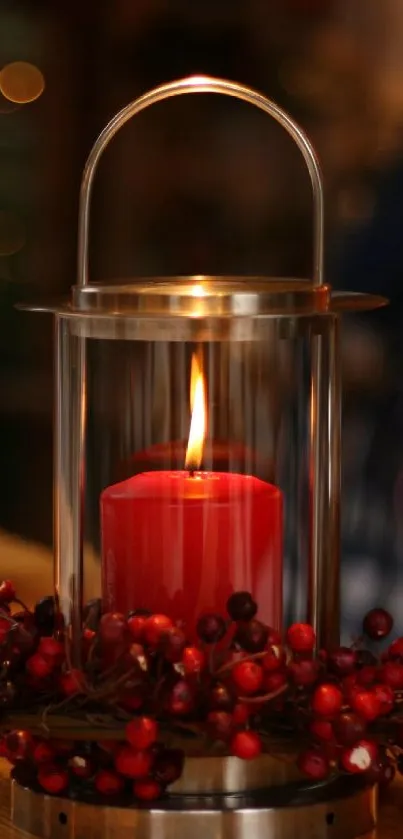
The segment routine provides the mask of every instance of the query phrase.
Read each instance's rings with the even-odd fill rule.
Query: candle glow
[[[192,356],[191,372],[190,393],[191,420],[185,460],[185,466],[188,470],[193,471],[200,468],[202,460],[204,442],[206,434],[206,419],[205,388],[204,377],[202,368],[196,354]]]

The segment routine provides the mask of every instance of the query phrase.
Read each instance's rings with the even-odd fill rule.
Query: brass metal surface
[[[132,279],[108,285],[96,284],[72,287],[71,300],[48,300],[18,305],[22,310],[54,313],[83,322],[94,319],[128,322],[139,319],[159,320],[188,318],[202,320],[238,318],[250,318],[318,315],[330,312],[351,312],[375,309],[387,305],[387,299],[379,295],[350,292],[335,292],[327,285],[315,286],[308,279],[228,276],[189,276],[179,277]]]
[[[377,828],[362,835],[362,839],[401,839],[402,831],[403,778],[399,777],[380,800],[379,816]],[[11,786],[9,780],[9,766],[5,760],[0,759],[0,833],[1,839],[32,839],[33,834],[14,825],[10,817],[11,807],[10,798]],[[66,830],[67,826],[58,825],[51,839],[71,839],[71,835]],[[319,839],[315,833],[304,834],[301,829],[296,835],[298,839]],[[93,839],[91,824],[85,839]],[[231,839],[239,839],[235,829]],[[281,833],[277,833],[276,839],[282,839]],[[326,839],[332,839],[331,831]],[[180,834],[174,839],[181,839]],[[134,839],[133,831],[130,839]],[[160,839],[154,835],[153,839]],[[94,817],[97,818],[97,810]]]
[[[137,280],[131,284],[77,286],[72,289],[72,309],[78,312],[82,311],[119,314],[156,315],[187,317],[234,316],[253,316],[266,314],[313,313],[328,310],[331,290],[325,285],[315,287],[308,280],[288,279],[272,279],[261,277],[195,277],[154,278],[147,280]]]
[[[187,757],[182,776],[171,788],[171,792],[187,794],[225,793],[230,794],[265,788],[270,785],[276,787],[300,780],[301,776],[293,760],[275,758],[267,753],[253,761],[243,761],[233,756],[223,757],[214,756],[210,757]]]
[[[242,796],[172,796],[150,807],[126,808],[74,802],[33,792],[12,782],[12,818],[16,826],[44,839],[130,839],[226,839],[340,839],[353,839],[373,831],[376,818],[376,794],[373,788],[364,788],[352,777],[344,788],[332,789],[332,785],[309,789],[307,796],[293,788],[288,795],[277,803],[277,795],[270,791]]]

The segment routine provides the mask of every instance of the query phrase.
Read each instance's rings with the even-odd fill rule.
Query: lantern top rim
[[[172,277],[140,278],[133,282],[110,285],[92,284],[85,287],[75,286],[72,290],[72,302],[74,310],[96,313],[103,313],[192,317],[203,316],[255,316],[282,312],[287,313],[318,312],[327,310],[330,289],[328,285],[314,286],[311,281],[283,278],[196,275]]]
[[[290,278],[278,278],[198,275],[175,277],[139,278],[107,284],[90,284],[84,287],[74,286],[69,300],[23,305],[18,308],[52,313],[72,318],[147,318],[164,317],[168,318],[243,317],[294,315],[315,315],[343,311],[360,311],[374,309],[387,305],[388,301],[383,296],[348,292],[334,292],[328,284],[317,286],[310,280]]]

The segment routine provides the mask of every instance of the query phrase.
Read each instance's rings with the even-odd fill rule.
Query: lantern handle
[[[81,182],[79,206],[78,255],[78,286],[88,286],[88,268],[90,204],[94,178],[100,158],[115,134],[133,117],[150,106],[167,99],[185,94],[198,93],[214,93],[228,96],[243,101],[256,107],[275,119],[290,135],[301,152],[309,172],[313,194],[313,285],[319,287],[323,282],[324,242],[324,214],[323,185],[320,167],[314,148],[303,130],[283,109],[257,91],[230,81],[201,76],[195,76],[164,84],[148,92],[129,104],[114,116],[101,133],[93,146],[86,163]]]

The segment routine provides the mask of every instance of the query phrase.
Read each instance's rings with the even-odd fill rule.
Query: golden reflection
[[[11,102],[18,104],[27,104],[37,99],[43,92],[45,85],[44,77],[39,68],[34,65],[27,62],[19,61],[8,64],[4,66],[0,73],[0,91],[5,98]]]

